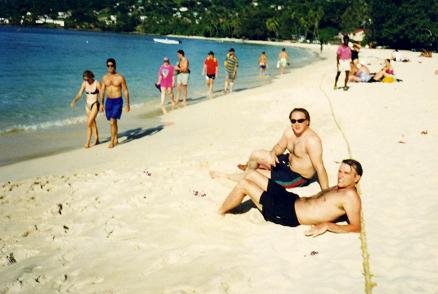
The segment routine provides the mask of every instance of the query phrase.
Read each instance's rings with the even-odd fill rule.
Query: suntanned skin
[[[308,236],[317,236],[327,231],[338,233],[356,232],[360,232],[361,228],[360,220],[361,202],[355,186],[361,178],[349,164],[341,163],[338,174],[337,186],[331,188],[311,197],[303,198],[298,199],[294,204],[295,209],[298,220],[301,225],[311,225],[310,229],[304,233]],[[247,194],[260,211],[263,207],[260,203],[260,198],[263,192],[267,190],[268,184],[268,178],[257,171],[250,171],[237,184],[225,200],[219,210],[219,214],[224,214],[236,207],[242,202]],[[335,220],[346,214],[349,220],[349,224],[336,224]],[[227,177],[224,173],[210,172],[211,178]]]
[[[182,73],[188,73],[189,67],[189,62],[187,58],[183,55],[181,53],[177,53],[177,54],[179,61],[178,65],[175,66],[175,70],[179,71]],[[181,89],[182,88],[184,92],[183,102],[183,106],[187,104],[188,94],[188,85],[184,85],[180,83],[178,83],[176,89],[176,98],[175,102],[177,106],[180,101],[180,97]]]
[[[290,169],[306,178],[312,178],[316,171],[318,176],[319,184],[322,190],[329,188],[327,173],[323,163],[322,154],[323,154],[321,141],[319,137],[309,126],[309,121],[307,120],[302,123],[298,123],[293,124],[284,131],[282,136],[276,145],[275,144],[271,151],[263,150],[254,151],[251,155],[247,165],[247,169],[256,169],[266,177],[271,178],[271,167],[276,165],[279,162],[277,156],[281,155],[287,150],[289,153],[289,161],[291,164]],[[306,119],[305,114],[300,111],[293,111],[290,118],[295,120]],[[258,167],[264,167],[262,170]]]
[[[87,115],[87,141],[83,148],[89,148],[100,143],[99,140],[99,136],[96,122],[95,120],[97,116],[99,110],[96,103],[90,111],[87,106],[85,107]],[[91,85],[96,81],[92,78],[87,78],[85,75],[83,78],[84,80],[81,85],[80,89],[77,94],[73,99],[70,105],[72,108],[76,107],[77,101],[81,98],[84,91],[87,83]],[[96,88],[100,93],[102,88],[101,84],[98,80],[96,84]],[[91,137],[93,133],[96,141],[91,144]]]
[[[102,86],[102,90],[100,93],[100,112],[104,112],[104,100],[105,92],[108,99],[113,99],[117,98],[122,97],[122,90],[124,95],[125,101],[125,111],[128,112],[130,111],[129,94],[125,78],[121,75],[116,72],[115,66],[113,63],[113,67],[109,66],[108,68],[108,72],[103,78]],[[111,139],[108,148],[112,148],[118,144],[118,130],[117,119],[110,119],[111,129]],[[108,62],[107,66],[111,64],[111,62]]]
[[[285,59],[287,62],[288,64],[289,62],[289,58],[287,52],[284,50],[283,50],[279,53],[278,60],[279,61],[281,61],[281,59]],[[279,67],[281,75],[282,74],[283,74],[285,69],[285,65],[284,65],[280,63],[280,67]]]

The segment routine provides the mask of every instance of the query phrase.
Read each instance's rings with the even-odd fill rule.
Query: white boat
[[[153,38],[153,41],[157,43],[170,44],[179,44],[182,42],[178,40],[176,40],[166,38],[162,39],[164,38]]]

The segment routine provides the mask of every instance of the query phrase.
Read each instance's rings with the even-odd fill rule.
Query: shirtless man
[[[309,127],[310,123],[310,116],[307,110],[302,108],[295,108],[290,113],[289,118],[291,122],[291,126],[286,129],[277,144],[273,147],[271,151],[265,150],[258,150],[253,152],[250,157],[247,165],[239,165],[239,168],[248,170],[255,169],[260,173],[286,188],[301,187],[309,185],[313,182],[318,181],[321,188],[323,190],[328,188],[328,180],[327,173],[322,160],[322,147],[321,140],[317,134]],[[287,149],[290,154],[283,154]]]
[[[280,70],[280,74],[283,74],[285,69],[288,64],[289,66],[289,58],[285,48],[282,48],[281,52],[279,53],[278,60],[278,66]]]
[[[106,64],[108,69],[108,73],[103,77],[102,87],[102,91],[100,93],[100,111],[103,112],[104,108],[104,100],[105,92],[107,92],[107,99],[105,105],[105,110],[106,118],[110,121],[111,129],[111,139],[108,148],[112,148],[118,144],[118,129],[117,120],[120,119],[123,105],[122,92],[123,91],[126,103],[125,109],[126,113],[130,111],[129,94],[125,79],[124,77],[116,72],[116,61],[112,58],[108,58]]]
[[[356,189],[356,185],[359,181],[363,173],[363,171],[360,163],[352,159],[344,159],[341,164],[338,171],[337,185],[314,196],[301,198],[297,195],[287,191],[282,187],[266,177],[257,171],[253,171],[246,173],[245,177],[239,181],[225,200],[219,210],[219,214],[224,214],[236,207],[241,203],[246,195],[248,195],[262,214],[266,221],[270,221],[281,225],[295,227],[299,225],[311,225],[311,228],[304,233],[308,236],[317,236],[328,231],[336,233],[360,232],[361,228],[360,218],[361,204],[361,200]],[[340,218],[344,218],[347,217],[348,224],[337,224]],[[216,173],[212,177],[221,176]]]

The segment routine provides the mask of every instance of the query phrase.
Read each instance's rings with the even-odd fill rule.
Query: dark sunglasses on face
[[[112,64],[107,64],[107,67],[114,67],[114,65]]]
[[[294,119],[292,119],[290,120],[292,124],[299,123],[301,124],[302,123],[306,121],[306,119],[296,119],[298,120]]]

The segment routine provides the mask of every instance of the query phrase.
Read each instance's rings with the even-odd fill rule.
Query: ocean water
[[[189,93],[190,101],[200,101],[205,98],[206,90],[205,79],[201,75],[204,60],[211,49],[219,62],[219,76],[216,81],[214,90],[218,91],[223,88],[224,69],[223,63],[226,53],[231,47],[235,48],[239,63],[238,77],[234,90],[256,87],[274,77],[278,72],[275,66],[280,47],[274,46],[212,41],[180,38],[182,44],[172,45],[153,43],[154,36],[61,30],[0,26],[0,142],[8,139],[8,149],[15,144],[12,136],[26,136],[31,138],[31,133],[78,124],[85,121],[83,98],[75,109],[71,109],[69,104],[79,89],[82,81],[82,72],[87,69],[93,71],[99,81],[106,72],[106,58],[113,57],[117,62],[117,71],[126,78],[132,106],[159,108],[159,93],[154,86],[163,57],[169,57],[173,66],[177,61],[176,50],[183,49],[190,62],[191,74],[189,84]],[[292,69],[312,61],[315,57],[304,49],[286,48],[292,60]],[[265,50],[269,58],[268,77],[262,81],[259,77],[258,68],[258,55]],[[0,158],[0,165],[8,164],[15,160]],[[25,158],[31,157],[29,151]],[[3,152],[6,147],[0,147]]]

